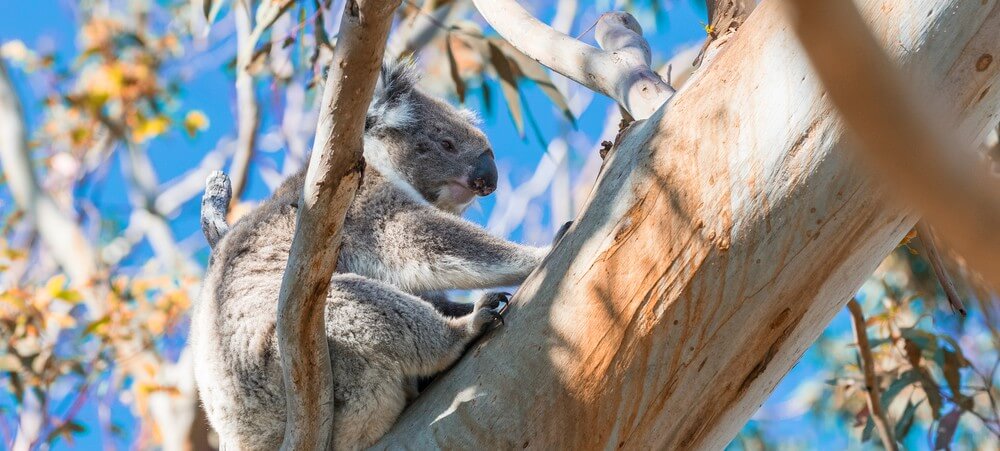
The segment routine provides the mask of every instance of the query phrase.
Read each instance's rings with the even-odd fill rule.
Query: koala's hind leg
[[[432,304],[437,311],[443,315],[451,318],[455,318],[467,315],[473,312],[474,308],[474,304],[462,302],[455,302],[450,300],[445,292],[428,292],[420,295],[420,298]]]
[[[231,183],[229,177],[221,171],[213,171],[207,179],[205,192],[202,198],[201,217],[202,231],[212,249],[229,230],[229,225],[226,221],[226,214],[231,197]]]
[[[457,318],[444,317],[428,302],[383,283],[352,274],[339,274],[331,280],[330,297],[327,307],[327,332],[334,350],[339,344],[349,347],[360,347],[378,350],[377,355],[365,356],[365,360],[373,362],[384,358],[387,365],[402,367],[406,376],[417,377],[435,374],[451,366],[463,353],[467,345],[486,331],[503,322],[502,315],[506,309],[508,299],[505,293],[490,293],[475,303],[471,313]],[[358,337],[365,337],[365,343],[357,343]]]

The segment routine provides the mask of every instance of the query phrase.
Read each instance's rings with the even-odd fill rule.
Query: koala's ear
[[[418,78],[413,64],[409,62],[387,60],[382,65],[371,104],[366,116],[366,130],[371,130],[379,128],[400,128],[410,124],[415,120],[413,113],[412,97]]]

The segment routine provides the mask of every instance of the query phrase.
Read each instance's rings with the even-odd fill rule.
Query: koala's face
[[[366,158],[370,163],[381,158],[389,161],[376,161],[375,166],[385,175],[387,162],[400,178],[409,184],[425,199],[438,207],[449,211],[460,212],[477,196],[489,195],[496,189],[497,173],[493,152],[484,134],[478,129],[476,116],[469,111],[457,109],[445,102],[429,97],[414,88],[414,80],[405,65],[400,75],[393,72],[401,69],[391,65],[383,69],[375,99],[368,115],[368,136],[377,140],[381,145],[381,156],[369,151],[366,144]]]

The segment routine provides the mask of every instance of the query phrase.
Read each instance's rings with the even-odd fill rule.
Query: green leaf
[[[874,423],[872,418],[870,414],[869,415],[867,421],[862,433],[861,442],[867,442],[871,440],[874,429]]]
[[[919,376],[917,372],[913,370],[908,370],[901,375],[898,379],[894,380],[886,390],[882,393],[880,402],[883,407],[887,409],[898,394],[906,387],[919,380]]]
[[[505,41],[502,41],[503,50],[510,60],[524,77],[534,82],[543,92],[562,112],[575,128],[576,124],[575,118],[563,94],[554,86],[548,73],[541,64],[522,53]]]
[[[941,418],[941,411],[943,404],[940,388],[927,371],[922,368],[919,372],[921,385],[923,390],[927,397],[928,402],[932,410],[932,416],[935,420]]]
[[[465,84],[460,75],[458,65],[454,55],[452,41],[453,37],[450,31],[445,38],[445,44],[447,56],[449,64],[449,70],[451,78],[455,86],[460,103],[465,103],[466,88]]]
[[[922,350],[925,355],[932,356],[938,347],[938,340],[936,335],[926,331],[914,328],[904,328],[900,330],[903,337],[914,342]]]
[[[913,424],[916,410],[923,401],[922,400],[915,404],[908,402],[906,407],[903,412],[903,413],[897,422],[895,428],[895,437],[898,441],[902,441],[903,439],[908,433]]]
[[[82,335],[85,336],[92,334],[101,326],[110,322],[110,315],[105,315],[100,318],[92,322],[82,331]]]
[[[961,348],[955,339],[947,335],[943,334],[938,337],[949,344],[960,360],[960,367],[964,367],[971,366],[970,362],[965,357],[963,352]]]
[[[500,79],[502,93],[508,105],[509,110],[520,137],[524,138],[524,127],[521,103],[516,77],[512,68],[507,58],[501,49],[492,40],[488,43],[489,53],[489,59],[492,65],[496,70]]]

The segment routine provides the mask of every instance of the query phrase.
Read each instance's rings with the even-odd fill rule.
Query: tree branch
[[[20,101],[9,76],[6,64],[0,58],[0,157],[3,163],[3,173],[14,201],[21,208],[38,231],[50,254],[75,283],[82,287],[87,295],[87,306],[93,316],[98,317],[104,312],[103,298],[89,288],[101,280],[98,255],[89,240],[75,221],[64,214],[50,196],[41,187],[31,161],[27,129]]]
[[[1000,236],[996,232],[1000,226],[1000,182],[975,167],[981,164],[973,158],[974,152],[963,152],[971,146],[948,130],[955,122],[948,109],[937,108],[932,121],[930,110],[922,100],[932,94],[926,90],[917,96],[889,60],[852,2],[838,1],[786,0],[793,26],[831,100],[865,151],[863,155],[880,174],[884,174],[902,197],[921,210],[922,216],[996,288],[1000,287]],[[1000,64],[989,64],[988,51],[996,51],[996,38],[1000,33],[996,18],[1000,13],[1000,6],[993,2],[981,5],[972,27],[986,36],[969,44],[969,51],[954,66],[967,69],[957,75],[978,86],[964,97],[951,99],[960,109],[972,104],[995,104],[1000,97],[1000,90],[990,88],[1000,69]],[[988,119],[986,114],[972,119],[974,139],[981,137]],[[899,47],[910,48],[902,42]]]
[[[893,431],[880,403],[881,395],[875,372],[874,360],[872,354],[866,331],[867,327],[860,304],[852,298],[847,304],[851,315],[853,328],[861,360],[862,369],[864,375],[866,400],[870,414],[884,446],[888,451],[898,451],[898,446],[893,436]]]
[[[609,158],[591,198],[559,245],[523,284],[511,304],[506,327],[493,333],[420,396],[375,448],[511,449],[534,448],[612,449],[642,447],[657,449],[723,449],[861,284],[917,221],[913,212],[886,197],[877,180],[866,176],[849,156],[843,128],[780,10],[781,2],[762,2],[710,65],[704,66],[669,106],[626,130]],[[1000,16],[984,16],[981,3],[961,0],[910,0],[883,11],[879,0],[864,0],[873,28],[887,31],[882,43],[894,46],[900,36],[941,43],[898,54],[907,71],[940,79],[939,89],[975,99],[984,85],[966,76],[960,62],[980,52],[972,43],[994,42]],[[963,103],[959,115],[971,123],[970,136],[987,129],[978,119],[996,112],[1000,101]]]
[[[233,6],[233,10],[237,40],[236,74],[237,110],[237,149],[230,167],[230,172],[232,179],[233,198],[238,202],[244,192],[249,176],[249,167],[255,149],[260,118],[254,78],[249,71],[259,33],[255,32],[262,27],[258,24],[257,29],[252,29],[252,2],[248,0],[237,0]]]
[[[938,249],[935,238],[930,227],[921,221],[916,226],[918,235],[923,245],[930,263],[936,276],[940,283],[948,301],[952,308],[963,316],[967,314],[966,310],[960,296],[957,291],[954,281],[947,270]]]
[[[362,141],[366,114],[381,65],[393,13],[400,0],[348,0],[344,11],[339,36],[325,84],[316,136],[297,213],[296,229],[280,290],[276,329],[285,388],[287,416],[283,450],[326,449],[331,441],[331,428],[334,409],[331,365],[324,322],[327,293],[340,249],[342,226],[348,208],[361,181],[364,166]]]
[[[585,44],[552,28],[536,19],[514,0],[474,0],[477,9],[496,31],[522,53],[572,80],[613,99],[636,119],[646,119],[671,98],[674,92],[649,66],[651,58],[648,45],[641,35],[642,31],[637,21],[628,13],[616,12],[602,14],[597,24],[596,36],[603,50]]]

